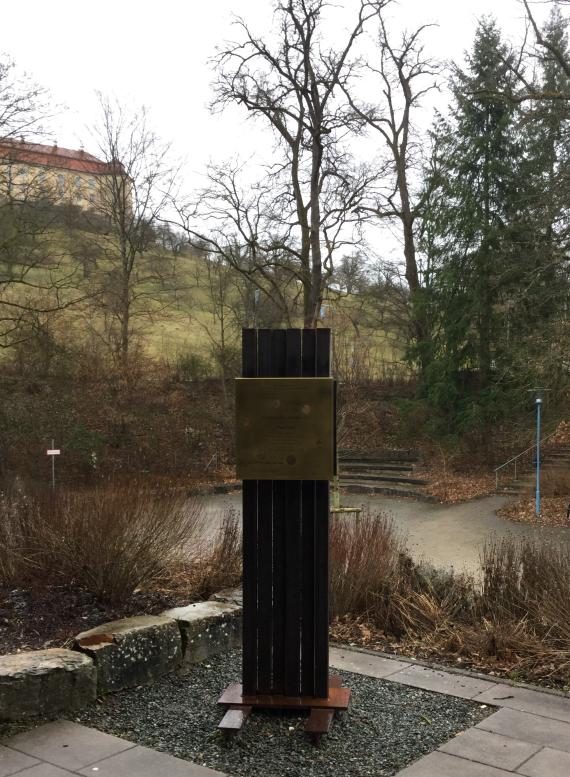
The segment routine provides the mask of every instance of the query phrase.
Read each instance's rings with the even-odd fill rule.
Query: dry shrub
[[[0,493],[0,585],[9,585],[24,578],[34,562],[34,548],[36,544],[32,539],[40,522],[39,509],[37,502],[27,496],[17,488],[11,487],[5,487]]]
[[[414,564],[407,550],[405,539],[397,530],[392,520],[381,514],[374,514],[367,512],[353,519],[336,516],[332,522],[331,541],[331,600],[333,617],[355,616],[365,620],[379,629],[398,638],[436,631],[451,618],[458,616],[473,603],[473,585],[468,578],[433,568],[426,564]]]
[[[357,638],[364,642],[382,635],[385,643],[401,642],[404,652],[451,657],[468,661],[478,667],[491,665],[506,672],[519,673],[529,680],[544,679],[567,684],[570,680],[570,545],[555,545],[510,537],[487,542],[481,554],[482,578],[480,583],[467,576],[413,562],[407,552],[405,542],[395,529],[393,523],[381,515],[366,514],[355,520],[335,517],[332,529],[331,576],[332,609],[334,618],[333,633],[345,639]]]
[[[392,521],[384,517],[363,513],[354,518],[335,516],[332,522],[330,548],[331,582],[331,610],[333,617],[349,614],[368,615],[378,623],[389,622],[392,604],[392,592],[397,589],[401,562],[400,557],[404,556],[405,546]]]
[[[570,470],[566,469],[551,468],[545,467],[541,476],[541,492],[544,497],[570,497]]]
[[[209,542],[205,542],[199,554],[193,558],[190,565],[184,564],[183,578],[196,599],[208,598],[211,594],[226,588],[233,588],[242,582],[242,541],[240,516],[231,508],[227,508],[224,512],[218,529]]]
[[[482,613],[504,623],[524,622],[527,633],[535,636],[551,649],[570,651],[570,547],[567,543],[557,544],[537,542],[527,538],[519,539],[508,538],[489,542],[482,550],[483,588],[480,605]]]
[[[161,492],[135,482],[126,485],[110,483],[88,490],[59,492],[39,498],[23,497],[9,501],[14,513],[11,548],[3,565],[6,572],[5,582],[15,582],[22,578],[75,584],[94,593],[102,599],[114,603],[124,600],[138,587],[147,586],[164,574],[169,565],[175,563],[181,552],[196,552],[201,538],[203,516],[200,502],[176,495]]]

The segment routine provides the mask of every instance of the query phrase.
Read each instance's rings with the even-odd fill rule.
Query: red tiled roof
[[[75,150],[58,147],[57,145],[45,145],[9,140],[0,140],[0,158],[21,162],[32,165],[38,165],[102,175],[110,173],[111,165],[82,150]]]

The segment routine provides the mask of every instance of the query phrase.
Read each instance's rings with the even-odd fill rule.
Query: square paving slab
[[[129,749],[80,771],[80,774],[90,777],[224,777],[221,773],[181,759],[147,748],[138,746]]]
[[[33,766],[38,763],[38,760],[16,751],[0,745],[0,777],[10,777],[15,773]]]
[[[398,773],[398,777],[514,777],[512,772],[477,763],[440,752],[435,752],[425,757],[411,766]]]
[[[477,728],[489,731],[543,747],[549,747],[570,753],[570,724],[524,712],[503,708],[480,723]]]
[[[506,770],[513,771],[539,751],[541,746],[513,739],[489,732],[473,728],[457,736],[439,748],[439,751]]]
[[[62,720],[49,723],[17,735],[7,741],[9,748],[65,769],[76,770],[134,746],[132,743],[100,731],[67,721]]]
[[[417,665],[407,667],[389,676],[390,680],[396,682],[461,698],[471,699],[494,687],[497,683],[459,674],[450,673]]]
[[[410,663],[380,656],[376,656],[366,653],[339,648],[331,648],[330,653],[330,665],[333,667],[356,673],[374,677],[383,678],[393,675],[401,670],[412,666]]]
[[[29,769],[27,769],[23,772],[19,772],[13,777],[77,777],[77,772],[72,772],[62,769],[59,767],[46,763],[41,763]]]
[[[496,706],[505,707],[563,721],[570,722],[570,699],[547,693],[541,693],[531,689],[500,684],[475,697],[476,701]]]
[[[524,764],[518,771],[518,773],[527,777],[569,777],[570,773],[570,754],[554,750],[546,747]]]

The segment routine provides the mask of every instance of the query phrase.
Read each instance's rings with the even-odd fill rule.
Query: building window
[[[89,194],[89,199],[90,203],[95,203],[95,195],[92,193]]]
[[[81,177],[77,175],[74,180],[75,182],[76,187],[80,187],[81,185]]]
[[[92,178],[90,178],[88,182],[89,188],[94,189],[95,187],[95,180]]]

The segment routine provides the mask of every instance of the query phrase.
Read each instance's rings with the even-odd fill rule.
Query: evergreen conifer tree
[[[479,21],[472,50],[467,56],[465,69],[455,68],[451,84],[453,101],[448,119],[440,118],[434,132],[434,157],[427,186],[430,193],[424,218],[424,248],[429,248],[428,265],[431,269],[429,304],[433,335],[433,351],[428,377],[428,397],[444,414],[445,422],[458,428],[484,425],[502,411],[502,391],[497,387],[504,376],[503,361],[505,313],[512,295],[512,280],[520,261],[524,224],[521,218],[521,198],[522,152],[516,103],[507,98],[515,88],[511,54],[494,19],[485,18]]]

